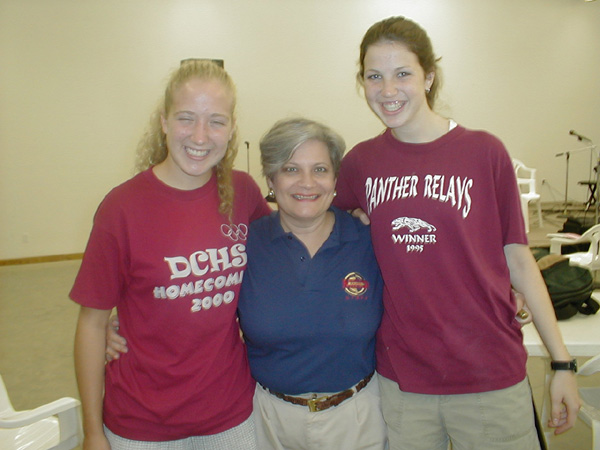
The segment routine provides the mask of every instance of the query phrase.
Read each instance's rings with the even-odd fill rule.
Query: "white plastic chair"
[[[585,252],[578,252],[562,255],[570,259],[570,265],[582,267],[592,272],[600,270],[600,223],[591,227],[580,236],[570,233],[551,233],[547,235],[550,239],[550,254],[561,254],[561,247],[564,245],[574,245],[586,243],[590,243],[588,250]]]
[[[11,403],[3,381],[0,374],[0,450],[68,450],[76,447],[82,443],[82,434],[81,423],[78,409],[80,402],[74,398],[66,397],[59,399],[31,410],[15,411]]]
[[[587,229],[583,234],[579,235],[575,233],[551,233],[547,234],[547,237],[551,238],[550,247],[550,254],[561,254],[561,248],[563,245],[568,246],[591,242],[593,233],[600,231],[600,223]]]
[[[525,222],[526,232],[529,232],[529,202],[535,202],[537,206],[538,224],[541,228],[543,224],[541,206],[541,196],[536,191],[536,169],[525,166],[522,161],[513,158],[512,161],[520,191],[521,203],[523,217]]]
[[[579,416],[592,430],[592,450],[600,450],[600,386],[596,387],[580,387],[579,392],[582,402],[582,406],[579,412]],[[599,354],[582,365],[578,372],[578,376],[588,376],[600,371],[600,356]]]

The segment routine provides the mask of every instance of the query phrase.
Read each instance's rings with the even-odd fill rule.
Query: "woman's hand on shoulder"
[[[351,211],[351,215],[354,217],[359,218],[364,225],[370,225],[370,220],[367,214],[360,208],[357,208]]]

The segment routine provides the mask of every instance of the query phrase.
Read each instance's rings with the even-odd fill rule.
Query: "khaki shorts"
[[[531,391],[527,379],[506,389],[481,393],[454,395],[431,395],[402,392],[396,382],[379,375],[384,418],[388,427],[388,436],[391,450],[447,450],[450,441],[454,450],[478,449],[493,450],[539,450],[540,446],[536,430]]]

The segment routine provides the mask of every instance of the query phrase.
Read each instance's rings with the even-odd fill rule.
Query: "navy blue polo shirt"
[[[264,386],[274,391],[292,395],[309,392],[333,392],[345,390],[375,370],[375,336],[381,320],[383,284],[371,243],[369,228],[347,213],[332,207],[335,217],[335,225],[329,238],[312,258],[303,243],[291,233],[286,233],[281,226],[278,211],[251,223],[247,244],[248,264],[245,272],[238,306],[241,325],[246,341],[250,366],[253,377]]]

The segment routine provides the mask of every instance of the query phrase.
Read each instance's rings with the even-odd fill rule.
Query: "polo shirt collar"
[[[329,237],[322,247],[324,248],[341,243],[353,241],[359,238],[357,227],[362,225],[357,224],[355,220],[347,213],[332,205],[329,210],[335,213],[335,221],[333,229]],[[291,234],[285,231],[281,225],[280,220],[280,214],[278,210],[274,210],[269,216],[269,232],[271,241],[286,238]]]

